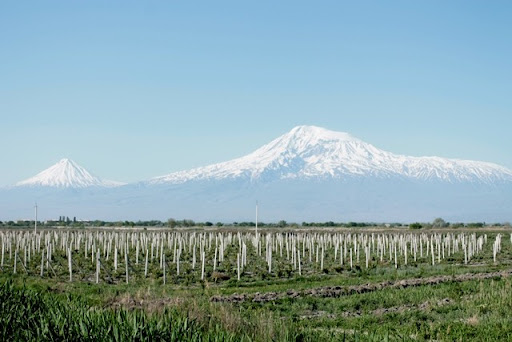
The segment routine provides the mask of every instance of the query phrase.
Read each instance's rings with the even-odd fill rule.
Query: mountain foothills
[[[512,170],[492,163],[432,157],[413,157],[394,154],[380,149],[348,134],[311,126],[299,126],[246,156],[229,161],[185,171],[177,172],[132,184],[103,180],[69,159],[64,159],[33,177],[0,191],[0,219],[31,218],[33,203],[37,201],[43,219],[52,219],[61,215],[74,216],[84,219],[124,220],[182,218],[216,221],[252,220],[256,199],[260,204],[260,219],[267,221],[287,220],[292,222],[313,221],[350,221],[405,222],[413,220],[430,220],[438,216],[453,221],[510,221],[512,217]]]

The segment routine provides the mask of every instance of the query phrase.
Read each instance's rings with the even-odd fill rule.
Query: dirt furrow
[[[417,286],[434,285],[449,282],[461,282],[475,280],[481,280],[494,278],[509,277],[512,273],[512,269],[497,272],[479,273],[469,273],[452,276],[448,275],[444,276],[436,276],[425,278],[417,278],[405,279],[397,281],[388,281],[358,285],[346,286],[331,286],[321,287],[303,290],[289,290],[282,292],[271,292],[248,294],[235,294],[223,296],[222,295],[212,296],[209,301],[216,302],[225,302],[238,303],[246,301],[258,302],[261,303],[274,301],[287,298],[293,298],[310,296],[327,298],[328,297],[334,297],[371,292],[387,288],[404,288]]]

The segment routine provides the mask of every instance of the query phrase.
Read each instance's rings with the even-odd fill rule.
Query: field
[[[511,309],[512,239],[510,231],[485,228],[476,230],[375,230],[323,229],[263,230],[226,228],[206,230],[79,229],[1,230],[0,288],[0,340],[244,340],[248,341],[389,340],[512,340]]]

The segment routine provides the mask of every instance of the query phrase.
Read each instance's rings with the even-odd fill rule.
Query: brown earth
[[[225,302],[238,303],[246,301],[250,301],[259,303],[270,302],[287,298],[293,298],[310,296],[326,298],[334,298],[347,295],[357,294],[371,292],[387,288],[393,288],[397,289],[411,287],[429,285],[435,285],[450,282],[461,282],[475,280],[481,280],[495,278],[508,277],[512,274],[512,270],[504,270],[506,271],[482,273],[469,273],[452,276],[448,275],[444,276],[436,276],[425,278],[414,278],[395,281],[386,281],[378,283],[371,283],[359,285],[345,286],[331,286],[321,287],[303,290],[288,290],[285,292],[272,292],[248,294],[235,294],[223,296],[222,295],[212,296],[210,302]]]

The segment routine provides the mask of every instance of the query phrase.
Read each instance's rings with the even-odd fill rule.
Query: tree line
[[[85,228],[90,227],[144,227],[167,228],[208,227],[241,227],[254,228],[257,223],[250,221],[234,222],[230,223],[218,222],[214,223],[210,221],[199,222],[189,219],[184,219],[178,220],[170,217],[167,221],[156,220],[120,221],[113,221],[95,220],[89,221],[77,220],[76,217],[70,218],[66,216],[60,216],[58,220],[38,221],[38,227],[44,228],[57,227]],[[448,228],[482,228],[487,226],[498,227],[511,227],[510,222],[488,224],[484,222],[472,222],[466,223],[460,222],[450,223],[441,218],[437,218],[430,222],[415,222],[407,224],[399,223],[351,222],[335,222],[331,221],[321,222],[303,222],[300,224],[281,220],[277,222],[258,222],[258,227],[263,228],[296,228],[300,227],[351,228],[378,227],[385,227],[389,228],[400,227],[415,229]],[[27,228],[34,227],[35,220],[10,220],[8,221],[0,221],[0,227]]]

